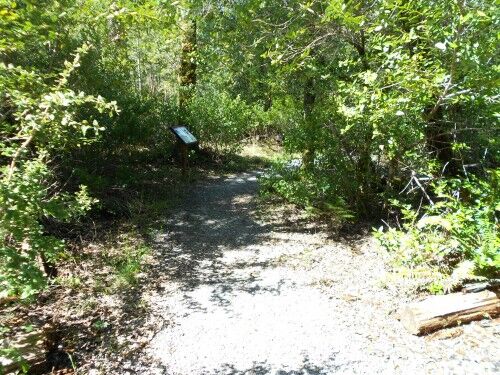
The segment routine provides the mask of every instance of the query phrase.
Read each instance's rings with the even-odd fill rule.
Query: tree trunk
[[[58,273],[58,271],[54,263],[48,260],[43,252],[41,254],[40,252],[40,257],[44,271],[47,277],[51,279],[57,277]]]
[[[362,65],[364,70],[366,71],[370,69],[370,68],[367,57],[366,50],[366,40],[365,35],[363,30],[362,29],[359,35],[359,42],[352,42],[352,44],[355,48],[357,51]]]
[[[453,141],[453,136],[447,127],[443,125],[444,121],[443,120],[444,114],[442,108],[440,107],[433,111],[429,111],[428,119],[425,131],[425,136],[427,148],[440,163],[443,167],[443,174],[451,176],[454,176],[458,174],[458,166],[455,159],[452,147]]]
[[[188,13],[182,22],[183,39],[182,43],[181,58],[179,76],[179,82],[180,86],[179,95],[179,111],[180,115],[179,122],[181,124],[185,124],[185,115],[190,101],[193,95],[197,79],[196,70],[197,28],[196,21],[192,15]]]
[[[315,131],[315,123],[314,119],[312,115],[316,99],[315,88],[315,82],[313,77],[308,77],[304,85],[303,102],[303,108],[305,125],[306,133],[307,145],[302,158],[303,160],[303,168],[309,168],[313,165],[315,156],[315,146],[314,142],[313,135]]]

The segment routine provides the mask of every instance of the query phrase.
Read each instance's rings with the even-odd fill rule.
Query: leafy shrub
[[[252,126],[249,130],[258,135],[275,135],[279,134],[284,135],[289,133],[293,129],[297,128],[299,123],[303,122],[303,114],[297,106],[293,103],[292,98],[285,96],[276,98],[272,103],[272,105],[266,110],[262,107],[258,105],[253,105],[253,113],[254,119],[252,122]],[[287,138],[283,139],[286,141]]]
[[[257,124],[255,115],[252,107],[247,104],[239,97],[233,98],[227,92],[219,91],[212,88],[206,88],[195,95],[189,103],[189,112],[187,115],[187,121],[191,126],[193,131],[203,143],[205,143],[219,152],[232,152],[238,150],[241,145],[240,142],[245,136],[250,128]]]
[[[283,161],[276,164],[269,174],[265,175],[261,180],[263,191],[273,192],[281,196],[288,201],[300,207],[304,208],[313,216],[319,217],[325,215],[336,219],[345,220],[349,220],[353,218],[353,213],[348,207],[345,201],[338,193],[337,186],[331,183],[330,176],[301,168],[301,162],[297,158],[290,161]]]
[[[81,108],[92,108],[96,111],[111,114],[116,111],[115,103],[108,103],[101,97],[94,97],[68,88],[68,77],[79,65],[80,53],[85,53],[89,47],[85,46],[76,53],[73,62],[65,62],[65,68],[54,81],[36,72],[26,70],[18,66],[0,64],[0,85],[5,91],[0,99],[10,107],[13,114],[12,118],[1,118],[0,131],[2,135],[0,177],[0,273],[1,296],[17,294],[25,299],[43,287],[45,280],[39,264],[47,265],[54,262],[63,249],[63,242],[51,236],[46,235],[40,222],[44,218],[54,218],[61,221],[67,221],[86,212],[94,201],[88,197],[85,186],[73,194],[63,191],[50,167],[52,160],[64,151],[93,141],[102,129],[97,122],[81,118],[80,113]]]
[[[500,169],[490,171],[488,179],[481,179],[471,176],[469,178],[444,180],[436,184],[435,191],[439,201],[435,204],[424,207],[420,213],[409,205],[401,205],[404,223],[400,228],[389,227],[385,231],[381,228],[377,230],[376,235],[382,247],[392,253],[394,262],[402,273],[418,279],[416,282],[432,291],[449,291],[464,280],[500,276],[500,238],[498,234],[498,213],[500,209],[499,185],[500,179]]]

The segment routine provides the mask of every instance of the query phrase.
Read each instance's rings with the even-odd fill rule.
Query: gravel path
[[[255,202],[258,187],[257,173],[247,173],[223,178],[215,178],[194,186],[180,205],[171,212],[166,224],[166,231],[158,237],[157,256],[161,258],[160,288],[149,297],[155,315],[162,316],[166,323],[144,350],[149,364],[142,373],[178,375],[219,374],[280,374],[494,374],[500,371],[499,327],[487,321],[444,331],[426,338],[414,337],[405,331],[395,317],[394,311],[407,300],[382,284],[386,268],[368,236],[350,243],[329,239],[326,231],[308,223],[288,209],[263,208]]]

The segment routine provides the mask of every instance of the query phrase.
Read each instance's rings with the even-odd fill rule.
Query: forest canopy
[[[499,123],[498,6],[491,0],[377,0],[369,2],[353,0],[226,0],[134,1],[120,0],[0,1],[0,236],[0,294],[29,297],[42,289],[64,253],[64,239],[47,230],[55,224],[80,220],[94,209],[115,210],[109,203],[117,186],[126,190],[130,175],[124,164],[140,151],[147,159],[166,161],[174,146],[168,127],[185,124],[201,141],[201,146],[215,156],[237,152],[244,139],[256,136],[282,140],[286,155],[262,178],[262,188],[318,215],[331,215],[347,221],[376,220],[379,243],[393,254],[397,265],[410,271],[434,292],[450,288],[462,277],[499,277],[500,262],[498,229],[499,197]]]

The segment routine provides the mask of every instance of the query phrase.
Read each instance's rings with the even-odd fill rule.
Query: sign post
[[[177,148],[183,175],[186,175],[188,168],[188,151],[190,146],[195,146],[198,142],[194,135],[184,126],[176,126],[169,129],[176,135],[177,143]]]

